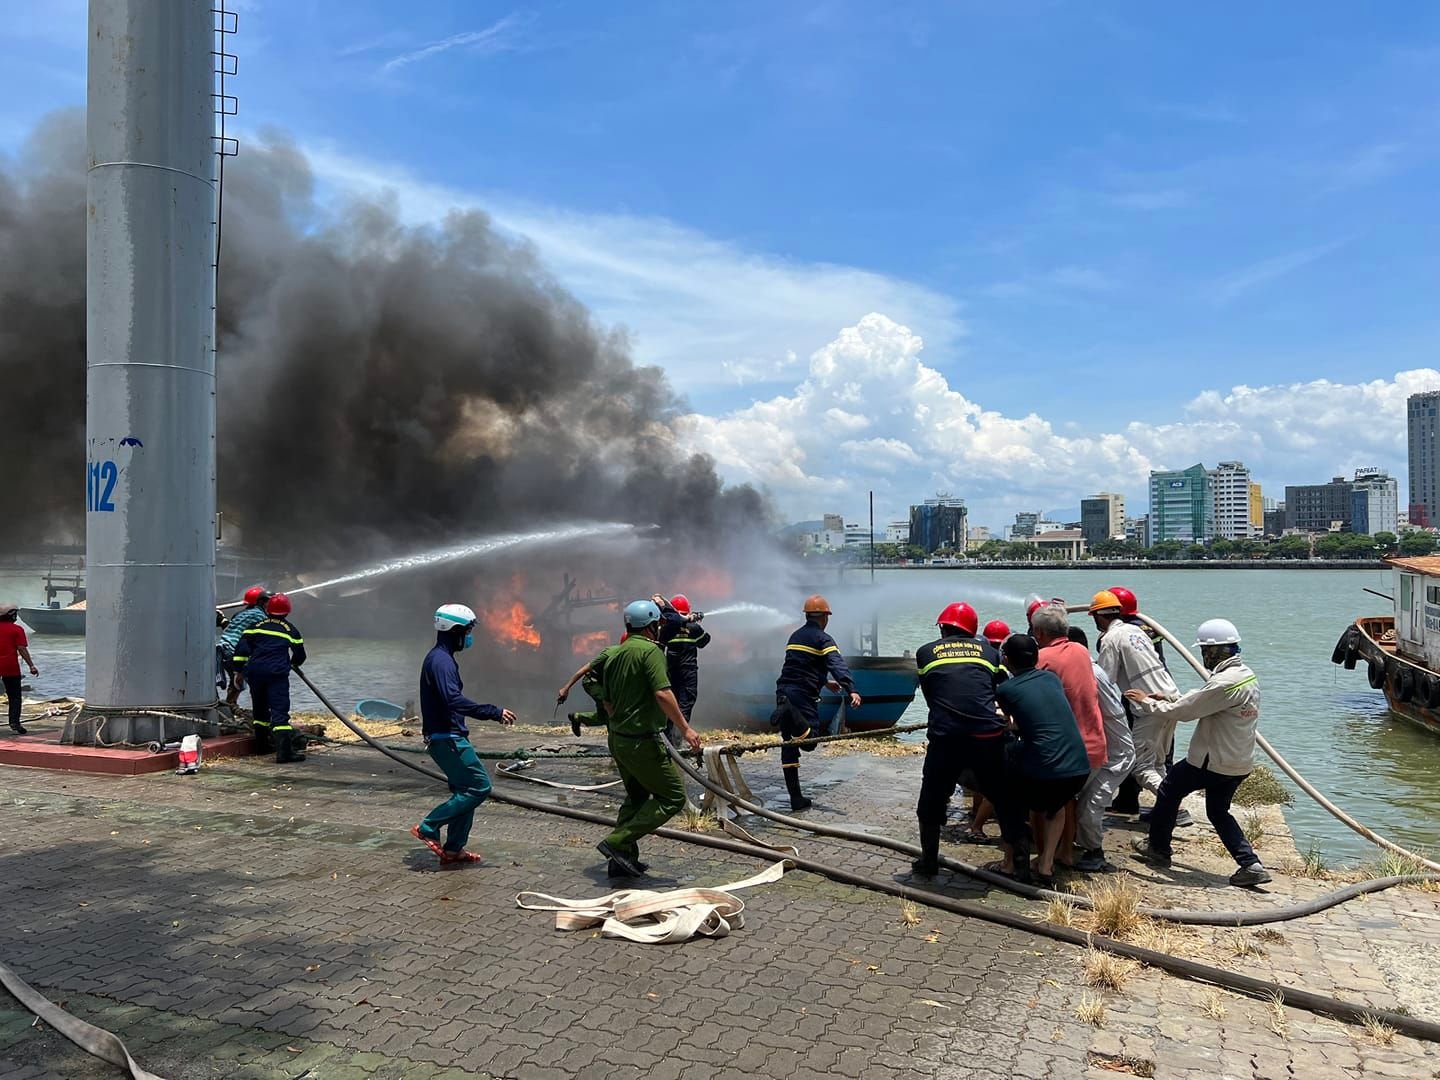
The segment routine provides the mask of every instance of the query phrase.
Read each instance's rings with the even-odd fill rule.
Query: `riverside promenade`
[[[285,769],[263,760],[221,761],[194,777],[110,778],[8,768],[0,801],[1,959],[68,1011],[118,1034],[143,1066],[165,1078],[522,1078],[985,1077],[1338,1078],[1440,1076],[1440,1047],[1353,1027],[1142,969],[1108,973],[1119,989],[1090,985],[1082,950],[797,873],[744,893],[747,925],[724,939],[655,947],[554,930],[551,916],[514,907],[523,889],[579,898],[610,891],[594,849],[599,827],[489,803],[480,813],[472,843],[486,852],[483,867],[442,870],[406,831],[443,793],[435,784],[362,747],[333,747]],[[1440,1020],[1440,894],[1407,888],[1375,896],[1313,918],[1261,930],[1135,928],[1145,944],[1308,989]],[[1173,873],[1154,872],[1119,856],[1136,826],[1116,829],[1108,843],[1149,904],[1220,908],[1263,906],[1316,895],[1335,883],[1304,877],[1278,810],[1249,821],[1267,862],[1282,869],[1269,896],[1226,888],[1218,845],[1203,824],[1183,832]],[[821,751],[806,760],[824,821],[870,824],[893,836],[910,837],[921,758]],[[122,1075],[61,1039],[0,990],[0,1077],[78,1080]],[[720,884],[754,874],[756,861],[660,839],[646,846],[654,888]],[[904,861],[873,849],[755,825],[764,837],[798,843],[803,853],[880,876],[904,875]],[[935,888],[1045,918],[1044,906],[988,892],[963,878],[941,877]],[[581,784],[609,780],[608,763],[569,760],[535,766],[544,777]],[[775,806],[783,791],[773,757],[743,758],[753,788]],[[614,799],[523,786],[524,793],[593,809],[614,809]],[[476,742],[492,750],[562,741],[486,729]],[[988,849],[946,846],[957,857],[977,861]]]

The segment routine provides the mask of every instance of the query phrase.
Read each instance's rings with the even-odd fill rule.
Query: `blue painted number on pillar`
[[[118,480],[118,467],[112,459],[99,462],[87,463],[87,488],[86,495],[88,512],[114,512],[116,508],[113,501],[114,489]]]

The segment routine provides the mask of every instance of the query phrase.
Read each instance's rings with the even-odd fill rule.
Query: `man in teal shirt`
[[[641,876],[646,867],[639,859],[638,840],[658,829],[685,806],[686,799],[682,777],[662,741],[667,719],[693,750],[700,750],[700,740],[686,720],[671,689],[665,657],[658,643],[661,613],[652,600],[634,601],[625,608],[624,618],[630,636],[609,655],[604,664],[605,696],[610,708],[609,747],[626,792],[614,830],[596,847],[609,861],[609,876]]]

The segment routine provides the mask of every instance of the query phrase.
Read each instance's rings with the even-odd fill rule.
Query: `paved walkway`
[[[475,839],[488,856],[484,867],[442,870],[405,832],[439,797],[436,787],[363,748],[330,749],[293,768],[255,760],[221,764],[195,777],[102,778],[8,769],[0,804],[1,957],[56,1002],[121,1036],[144,1066],[168,1078],[569,1077],[1047,1077],[1141,1075],[1167,1078],[1440,1076],[1436,1050],[1401,1038],[1384,1047],[1354,1029],[1143,971],[1113,994],[1085,987],[1077,950],[928,909],[907,926],[897,901],[797,873],[746,894],[748,926],[725,939],[658,948],[554,931],[546,914],[516,910],[513,895],[528,888],[572,897],[608,891],[594,847],[600,828],[492,804],[482,811]],[[1440,917],[1435,895],[1411,890],[1364,902],[1318,921],[1286,925],[1262,955],[1234,956],[1230,936],[1197,935],[1181,947],[1225,952],[1237,968],[1383,1004],[1406,1003],[1405,983],[1382,958],[1388,948],[1414,961],[1436,947]],[[919,759],[814,754],[805,768],[832,820],[870,821],[893,835],[909,835]],[[119,1074],[69,1046],[0,992],[0,1076],[84,1078]],[[754,873],[753,861],[659,840],[645,850],[660,884],[717,884]],[[804,851],[883,875],[900,874],[904,863],[870,849],[802,837]],[[1148,892],[1231,906],[1250,899],[1197,873],[1188,883],[1145,882]],[[580,783],[604,776],[605,765],[570,761],[547,764],[544,775]],[[778,796],[775,762],[751,756],[744,763],[758,793]],[[1107,1001],[1102,1027],[1078,1020],[1075,1009],[1091,995]],[[1300,896],[1323,885],[1286,877],[1279,891]],[[591,809],[614,806],[605,796],[558,796]],[[534,744],[534,736],[490,737],[493,746]],[[984,895],[964,880],[939,886],[970,897]],[[990,895],[1012,909],[1039,909]]]

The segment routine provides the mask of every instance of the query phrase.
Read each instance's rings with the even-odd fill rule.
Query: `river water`
[[[996,617],[1023,626],[1022,598],[1032,592],[1080,603],[1106,584],[1125,584],[1139,595],[1142,609],[1187,643],[1202,620],[1219,615],[1233,620],[1242,632],[1246,661],[1257,671],[1262,689],[1262,730],[1302,773],[1357,818],[1405,845],[1435,851],[1440,834],[1433,808],[1440,795],[1440,740],[1390,715],[1381,694],[1368,688],[1362,668],[1348,673],[1328,660],[1343,627],[1360,613],[1386,613],[1387,603],[1362,591],[1366,586],[1389,594],[1392,585],[1387,571],[1216,570],[1121,571],[1114,578],[1092,571],[880,570],[872,594],[881,613],[881,652],[912,651],[935,635],[934,618],[947,602],[966,599],[975,605],[983,623]],[[306,670],[345,707],[364,697],[379,697],[402,703],[416,697],[416,672],[431,639],[419,631],[413,640],[399,643],[349,639],[307,640],[312,661]],[[1314,842],[1331,863],[1372,857],[1374,850],[1296,791],[1296,803],[1287,813],[1301,851]],[[31,647],[43,675],[32,681],[37,697],[83,692],[83,639],[36,636]],[[0,593],[32,604],[38,595],[37,582],[0,579]],[[838,601],[831,629],[844,644],[848,630],[846,605]],[[1170,664],[1183,690],[1199,683],[1187,665],[1178,660]],[[718,615],[707,625],[718,638],[739,616]],[[298,681],[295,687],[297,708],[318,708]],[[736,604],[783,603],[767,596],[726,598]],[[905,720],[924,719],[918,699]],[[1075,617],[1095,636],[1087,616]],[[691,597],[703,607],[710,598]]]

